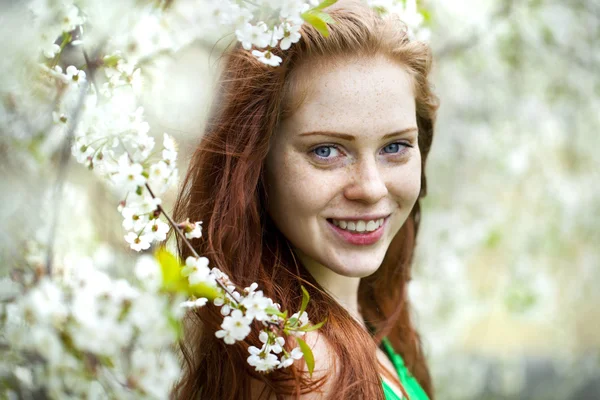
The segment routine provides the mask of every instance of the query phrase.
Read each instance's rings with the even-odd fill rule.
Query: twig
[[[84,105],[90,79],[93,79],[96,67],[95,63],[90,62],[86,52],[83,51],[90,77],[91,78],[79,83],[80,87],[79,97],[76,106],[70,119],[69,128],[63,144],[58,169],[58,174],[54,188],[53,197],[54,211],[52,218],[48,240],[47,250],[46,273],[49,277],[52,273],[55,238],[60,218],[60,203],[63,193],[63,188],[70,156],[71,143],[74,136],[74,132],[78,125]],[[100,45],[95,52],[93,59],[97,58],[104,45]]]
[[[177,224],[173,220],[165,211],[160,204],[157,207],[161,214],[164,215],[167,220],[171,226],[179,236],[191,252],[195,258],[200,258],[199,254],[198,254]],[[223,290],[225,290],[237,305],[237,301],[233,295],[233,294],[221,280],[217,278],[215,280]],[[146,183],[145,186],[148,191],[153,199],[157,198],[156,197],[153,192],[148,183]]]
[[[80,83],[80,91],[78,101],[75,109],[71,117],[68,131],[63,144],[58,169],[58,173],[54,187],[53,197],[54,211],[51,222],[47,248],[46,272],[49,277],[52,273],[55,238],[58,224],[60,219],[60,203],[63,192],[63,188],[70,156],[71,143],[74,133],[79,121],[85,100],[88,85],[87,80]]]

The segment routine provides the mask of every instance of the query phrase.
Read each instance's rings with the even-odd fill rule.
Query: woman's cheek
[[[394,176],[389,180],[392,182],[391,189],[393,195],[403,203],[412,207],[418,198],[421,187],[421,167],[420,158],[417,160],[411,160],[410,164],[400,167],[398,171],[394,171]]]
[[[311,166],[308,168],[301,168],[289,182],[289,196],[291,201],[297,204],[298,209],[300,209],[311,214],[319,214],[328,203],[334,196],[341,182],[340,178],[330,172],[326,172],[318,170]]]

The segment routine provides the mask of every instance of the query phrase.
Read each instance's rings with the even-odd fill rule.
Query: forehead
[[[380,56],[371,58],[367,57],[351,58],[330,62],[300,65],[293,79],[297,80],[295,89],[290,94],[290,102],[300,104],[282,124],[288,134],[319,130],[327,130],[351,134],[357,136],[388,133],[397,130],[416,126],[416,113],[412,78],[401,64]]]

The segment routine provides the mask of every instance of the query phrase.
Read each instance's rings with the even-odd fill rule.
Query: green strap
[[[385,399],[388,400],[402,400],[385,381],[382,380],[383,387]]]
[[[382,344],[383,348],[387,354],[395,368],[399,378],[410,400],[430,400],[422,388],[416,379],[406,367],[401,356],[395,352],[388,338],[384,337],[382,340]],[[391,389],[383,380],[384,395],[387,400],[399,400],[398,396]]]

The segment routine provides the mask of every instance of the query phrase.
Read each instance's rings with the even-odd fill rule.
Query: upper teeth
[[[365,231],[370,232],[375,230],[382,226],[384,221],[384,217],[379,219],[366,221],[362,220],[347,221],[343,220],[338,220],[332,219],[334,225],[335,225],[342,229],[350,231],[363,232]]]

